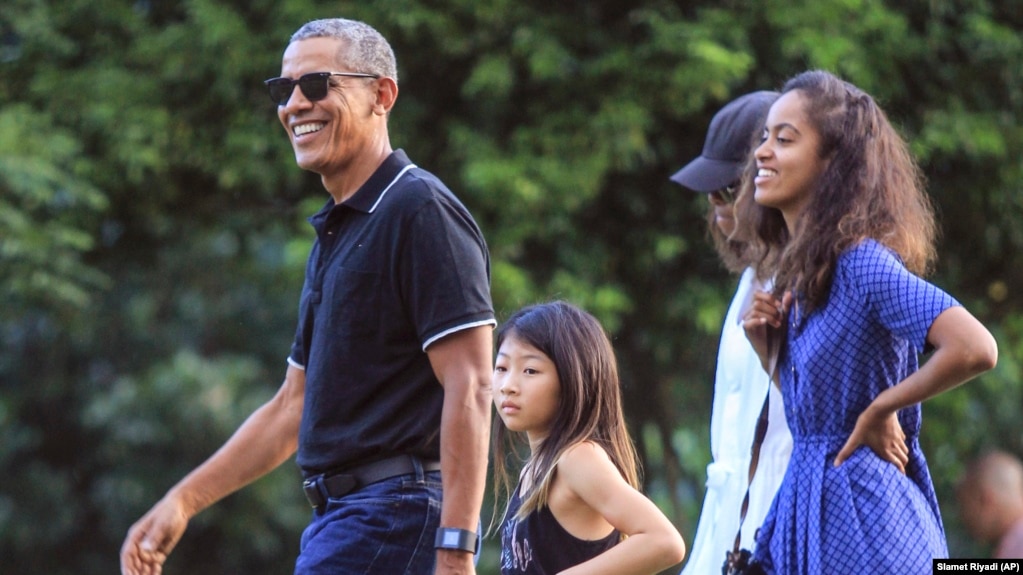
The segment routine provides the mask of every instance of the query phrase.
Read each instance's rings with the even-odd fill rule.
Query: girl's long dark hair
[[[924,189],[923,177],[907,146],[873,98],[858,88],[825,71],[808,71],[791,78],[782,89],[783,94],[796,90],[802,93],[807,118],[820,134],[819,155],[827,164],[812,193],[812,199],[790,235],[779,210],[758,205],[753,198],[753,180],[757,170],[755,158],[751,156],[736,206],[739,228],[747,233],[754,265],[761,280],[774,276],[776,296],[791,290],[806,305],[806,314],[826,303],[839,254],[870,237],[896,252],[909,270],[919,275],[928,274],[935,258],[936,227],[932,205]]]
[[[566,302],[557,301],[526,307],[513,314],[497,331],[497,347],[510,336],[543,352],[555,365],[560,385],[560,401],[554,421],[547,437],[531,455],[527,471],[530,488],[523,494],[519,517],[546,506],[557,463],[566,450],[581,442],[590,441],[602,447],[628,483],[636,489],[640,488],[638,458],[624,419],[616,360],[611,344],[602,326],[593,316]],[[502,500],[506,501],[514,488],[509,476],[505,448],[512,442],[511,451],[516,453],[514,434],[509,433],[499,418],[495,418],[495,431],[493,435],[494,471],[497,495],[495,499],[495,513]]]

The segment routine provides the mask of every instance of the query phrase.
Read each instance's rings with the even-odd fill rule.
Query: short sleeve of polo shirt
[[[489,257],[482,234],[464,207],[449,193],[435,192],[431,200],[423,203],[411,218],[399,250],[398,266],[401,290],[406,307],[424,350],[431,344],[445,336],[463,329],[495,323],[490,296]],[[430,185],[428,181],[421,181],[413,185]]]
[[[300,369],[305,370],[307,361],[306,351],[302,335],[303,327],[303,323],[299,321],[296,328],[296,332],[294,336],[290,353],[287,359],[287,363],[292,366]],[[307,260],[305,274],[305,278],[302,293],[303,300],[308,297],[308,284],[311,276],[315,254]],[[300,310],[304,310],[307,304],[306,302],[300,301]],[[314,251],[319,247],[314,245]]]
[[[845,267],[868,302],[871,310],[876,316],[879,322],[894,334],[907,340],[921,353],[926,347],[926,336],[934,320],[946,309],[960,304],[944,291],[909,271],[894,252],[873,240],[867,240],[849,252],[844,260]]]
[[[296,334],[292,342],[291,350],[287,358],[287,363],[291,366],[295,367],[304,371],[306,364],[306,358],[300,328],[296,330]]]

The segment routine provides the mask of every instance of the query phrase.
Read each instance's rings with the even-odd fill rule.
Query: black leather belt
[[[306,497],[313,508],[319,508],[326,504],[327,500],[339,498],[361,487],[396,476],[414,474],[416,470],[414,461],[418,458],[408,455],[401,455],[347,469],[340,473],[322,474],[306,479],[303,483],[303,489]],[[420,461],[424,471],[440,471],[440,461]]]

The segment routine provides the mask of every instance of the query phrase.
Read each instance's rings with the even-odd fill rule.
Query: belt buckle
[[[320,490],[320,485],[321,475],[313,478],[307,479],[303,482],[302,487],[307,500],[313,509],[316,509],[325,503],[324,497]]]

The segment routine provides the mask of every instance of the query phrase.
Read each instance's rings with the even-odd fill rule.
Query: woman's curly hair
[[[740,234],[732,240],[748,242],[750,258],[762,280],[774,276],[776,296],[788,291],[798,296],[808,313],[824,304],[829,294],[837,259],[842,252],[870,237],[896,252],[910,271],[922,276],[930,272],[935,256],[936,227],[933,208],[924,188],[923,176],[907,146],[873,98],[858,88],[826,71],[808,71],[791,78],[782,89],[783,94],[796,90],[803,96],[806,117],[820,135],[819,157],[828,163],[812,191],[812,198],[793,230],[788,230],[780,210],[757,205],[754,200],[753,179],[758,171],[753,153],[744,172],[742,188],[736,207]]]

